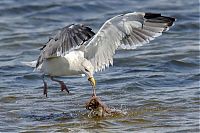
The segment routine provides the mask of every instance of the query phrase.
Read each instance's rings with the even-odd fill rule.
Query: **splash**
[[[117,115],[121,114],[119,115],[124,115],[127,113],[120,110],[114,109],[109,108],[106,104],[102,102],[100,98],[96,96],[92,96],[94,97],[91,97],[89,101],[86,104],[86,109],[90,111],[88,115],[89,118],[101,118],[109,116]]]

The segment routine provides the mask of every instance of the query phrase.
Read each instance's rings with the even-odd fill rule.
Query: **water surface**
[[[0,132],[114,132],[176,132],[199,132],[199,108],[200,102],[199,81],[200,77],[199,64],[200,59],[199,52],[199,4],[197,0],[145,0],[147,1],[134,0],[115,1],[109,0],[93,1],[77,0],[76,2],[72,0],[50,0],[46,1],[36,0],[32,1],[20,0],[1,0],[0,3]],[[117,52],[114,59],[114,66],[101,73],[95,74],[97,82],[97,95],[110,107],[122,111],[121,114],[106,118],[100,119],[92,119],[87,117],[87,112],[84,106],[85,102],[90,98],[92,91],[86,78],[80,77],[67,77],[59,78],[65,81],[69,88],[71,93],[60,92],[59,85],[47,79],[49,87],[49,97],[45,98],[42,94],[43,88],[43,84],[41,78],[41,74],[33,72],[33,69],[23,65],[19,62],[35,60],[38,57],[39,49],[48,39],[52,35],[60,28],[72,23],[82,23],[88,25],[97,31],[105,20],[118,14],[125,13],[134,11],[159,12],[163,14],[177,18],[175,25],[169,31],[147,45],[134,50],[122,50]]]

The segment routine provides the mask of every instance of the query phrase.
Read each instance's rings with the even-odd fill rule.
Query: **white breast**
[[[53,76],[66,76],[82,74],[82,73],[79,68],[80,65],[82,60],[84,57],[84,55],[82,51],[73,51],[67,54],[63,57],[62,56],[58,57],[50,58],[44,61],[42,65],[41,71],[42,71],[46,74]]]

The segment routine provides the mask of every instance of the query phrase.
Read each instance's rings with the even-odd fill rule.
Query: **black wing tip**
[[[40,55],[37,60],[36,67],[37,68],[38,68],[42,61],[41,60],[41,55]]]
[[[156,17],[161,17],[161,14],[157,13],[148,13],[150,12],[146,13],[145,14],[144,18],[149,19],[158,18]]]
[[[70,28],[68,27],[72,26],[83,29],[84,30],[88,30],[94,33],[95,34],[92,30],[93,29],[88,26],[88,25],[80,23],[74,23],[70,24],[63,28],[63,29],[66,28]]]
[[[172,17],[163,16],[159,13],[145,13],[145,14],[144,18],[149,19],[155,20],[154,19],[160,20],[168,24],[166,25],[168,26],[172,26],[174,22],[175,20],[176,22],[176,19]]]

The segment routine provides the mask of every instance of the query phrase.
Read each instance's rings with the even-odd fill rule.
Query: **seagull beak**
[[[94,78],[93,77],[89,77],[88,80],[89,82],[90,80],[90,84],[94,87],[96,87],[96,82]]]

